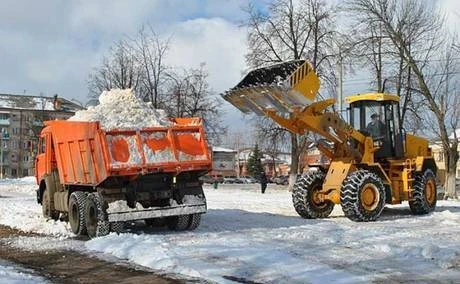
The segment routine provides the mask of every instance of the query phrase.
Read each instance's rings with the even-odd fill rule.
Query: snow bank
[[[19,284],[45,283],[47,281],[41,277],[33,275],[31,271],[9,263],[0,260],[0,283]]]
[[[35,177],[23,177],[25,178],[13,179],[4,179],[0,180],[0,197],[6,193],[7,192],[22,193],[28,195],[35,195],[35,192],[38,186],[37,186]]]
[[[77,111],[74,116],[68,119],[71,121],[100,121],[101,125],[105,130],[120,129],[136,129],[157,126],[168,126],[172,122],[168,119],[164,110],[154,109],[150,103],[146,103],[137,98],[132,90],[133,89],[112,89],[112,90],[102,92],[99,98],[100,105],[95,106],[91,106],[86,110]]]
[[[459,262],[460,248],[460,201],[438,201],[438,211],[426,216],[412,216],[406,204],[386,208],[378,222],[364,223],[353,222],[344,217],[339,205],[335,207],[330,219],[308,220],[300,218],[292,208],[290,192],[275,190],[273,185],[269,185],[268,193],[261,195],[257,185],[220,185],[217,191],[208,186],[204,189],[208,200],[208,213],[204,215],[201,226],[193,232],[172,232],[141,228],[133,233],[113,234],[85,242],[86,248],[92,251],[105,253],[137,264],[171,273],[177,273],[224,283],[232,278],[263,283],[338,283],[401,282],[416,281],[421,282],[452,281],[460,278]]]
[[[1,224],[27,232],[31,232],[62,237],[69,237],[74,235],[71,231],[70,226],[65,222],[50,220],[48,220],[42,216],[42,210],[41,205],[37,203],[35,193],[36,186],[31,187],[28,189],[24,189],[25,192],[29,192],[29,194],[18,193],[14,192],[15,185],[12,185],[7,192],[0,191],[0,224]]]

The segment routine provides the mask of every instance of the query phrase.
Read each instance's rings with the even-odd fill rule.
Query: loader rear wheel
[[[427,214],[433,211],[436,207],[437,197],[435,176],[434,172],[430,169],[426,169],[423,173],[416,173],[414,176],[412,199],[408,201],[412,213],[416,215]]]
[[[106,235],[110,232],[110,226],[107,215],[106,210],[102,196],[99,193],[96,192],[88,194],[87,199],[85,211],[85,215],[87,231],[89,237],[93,238]]]
[[[334,207],[334,203],[328,200],[324,201],[319,200],[317,194],[322,188],[324,181],[325,175],[321,172],[312,172],[300,177],[294,185],[292,196],[293,204],[296,211],[301,217],[309,219],[321,218],[325,218],[329,216],[332,211]]]
[[[173,216],[168,218],[167,224],[169,229],[177,231],[183,231],[188,229],[189,228],[190,220],[190,215],[181,215],[179,216]]]
[[[385,195],[385,189],[381,178],[374,173],[367,170],[357,170],[348,176],[343,183],[341,191],[341,205],[345,216],[354,221],[375,221],[380,215],[385,205],[386,196]]]
[[[71,228],[73,232],[78,235],[86,235],[86,228],[85,211],[86,201],[87,197],[85,192],[80,191],[76,191],[71,194],[69,200],[69,208],[68,217]]]
[[[44,217],[48,219],[56,220],[60,219],[59,218],[60,213],[58,211],[52,210],[51,202],[51,198],[49,192],[49,190],[45,188],[45,189],[42,196],[42,212]]]

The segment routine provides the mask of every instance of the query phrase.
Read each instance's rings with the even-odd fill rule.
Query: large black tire
[[[146,219],[144,220],[147,226],[156,227],[161,227],[166,225],[166,218],[154,218],[150,219]]]
[[[364,222],[377,220],[381,213],[385,205],[386,197],[385,189],[382,180],[378,175],[367,170],[358,170],[348,175],[348,176],[343,183],[341,191],[341,205],[345,216],[354,221],[364,221]]]
[[[49,194],[49,190],[45,188],[45,189],[42,196],[42,212],[44,217],[48,219],[56,220],[60,219],[59,218],[60,213],[59,212],[52,209],[51,202],[51,198]]]
[[[412,213],[416,215],[428,214],[433,211],[436,207],[437,198],[436,185],[436,181],[434,172],[430,169],[427,169],[422,173],[419,172],[414,174],[414,178],[412,196],[411,200],[409,200],[409,205]]]
[[[194,230],[199,227],[201,220],[201,214],[191,214],[189,218],[189,225],[187,229],[190,230]]]
[[[87,197],[85,192],[80,191],[76,191],[71,194],[69,200],[69,206],[68,217],[71,228],[73,232],[78,235],[86,235],[86,229],[85,210]]]
[[[167,225],[169,229],[177,231],[183,231],[188,229],[190,224],[190,215],[182,215],[178,216],[173,216],[168,218]]]
[[[298,178],[293,188],[292,198],[294,207],[296,211],[301,217],[309,219],[321,218],[325,218],[329,216],[332,211],[334,207],[334,203],[330,201],[325,201],[321,202],[315,198],[316,192],[320,191],[324,182],[325,174],[321,172],[311,172]]]
[[[110,223],[110,231],[119,234],[123,232],[125,228],[125,223],[123,222],[114,222]]]
[[[108,234],[110,230],[110,224],[109,224],[105,205],[102,197],[99,193],[96,192],[88,194],[85,212],[86,225],[88,236],[92,238],[103,236]]]

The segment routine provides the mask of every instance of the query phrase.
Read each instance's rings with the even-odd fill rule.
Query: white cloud
[[[247,49],[245,37],[245,31],[234,24],[220,18],[215,18],[207,19],[201,18],[178,23],[172,27],[173,36],[171,43],[171,48],[167,57],[167,62],[175,66],[186,67],[198,67],[200,63],[205,62],[209,75],[209,83],[215,91],[220,92],[231,87],[240,79],[240,75],[245,66],[244,59],[244,55]]]
[[[240,5],[243,0],[233,1],[220,0],[192,1],[178,0],[164,1],[160,0],[116,1],[103,0],[97,1],[75,1],[71,2],[54,0],[40,1],[3,1],[0,15],[0,93],[22,93],[24,89],[30,94],[37,94],[43,92],[50,95],[56,93],[69,98],[75,98],[84,102],[87,98],[87,78],[91,69],[99,64],[102,57],[113,42],[127,35],[134,35],[143,24],[151,24],[158,32],[167,35],[174,30],[174,41],[171,51],[178,55],[170,61],[185,68],[196,67],[202,62],[206,62],[210,72],[211,87],[218,91],[233,84],[234,73],[238,78],[243,61],[242,56],[244,48],[243,32],[239,31],[236,22],[241,16]],[[215,16],[223,18],[211,18]]]

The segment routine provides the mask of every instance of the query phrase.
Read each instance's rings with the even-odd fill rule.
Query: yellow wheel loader
[[[436,205],[436,186],[435,177],[437,169],[427,140],[404,132],[401,127],[400,120],[399,97],[382,93],[373,93],[350,96],[345,99],[349,105],[349,124],[331,109],[335,99],[315,100],[320,86],[319,79],[309,63],[303,60],[296,60],[254,70],[248,73],[238,85],[223,94],[223,98],[245,113],[254,113],[260,116],[267,116],[283,127],[294,133],[303,134],[307,132],[315,133],[323,137],[317,143],[317,148],[331,161],[327,164],[309,165],[320,169],[298,177],[293,189],[292,199],[295,210],[302,218],[324,218],[330,215],[335,204],[340,204],[346,217],[355,221],[376,221],[386,204],[399,204],[403,201],[408,201],[413,214],[426,214],[434,210]]]

